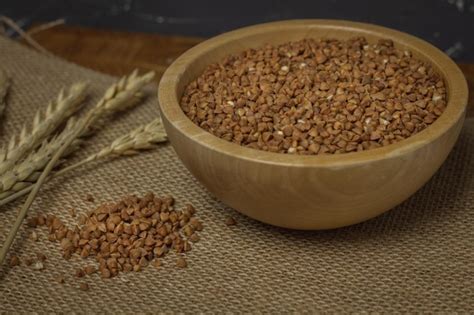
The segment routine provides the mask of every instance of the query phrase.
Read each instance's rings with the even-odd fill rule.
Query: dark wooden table
[[[155,70],[159,77],[173,60],[188,49],[204,40],[203,38],[176,36],[167,36],[155,34],[135,33],[110,31],[68,26],[60,26],[33,34],[34,39],[47,50],[60,57],[88,68],[118,76],[127,74],[136,68],[143,70]],[[470,95],[468,110],[468,116],[474,116],[474,63],[460,63],[459,65],[468,80]]]

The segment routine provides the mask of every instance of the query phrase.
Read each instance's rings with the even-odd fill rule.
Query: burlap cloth
[[[188,269],[175,268],[175,257],[168,255],[160,271],[149,265],[143,272],[122,274],[114,279],[102,280],[98,274],[78,280],[73,277],[74,269],[87,263],[78,257],[68,262],[62,259],[58,244],[47,241],[45,231],[40,229],[40,241],[34,242],[28,239],[28,228],[22,228],[10,252],[23,258],[43,251],[48,257],[43,271],[36,271],[24,265],[13,268],[2,266],[0,270],[0,312],[92,312],[125,313],[142,312],[305,312],[325,311],[338,312],[474,312],[474,154],[474,120],[467,120],[458,143],[446,162],[432,180],[415,195],[400,206],[377,218],[351,227],[328,231],[311,232],[291,231],[262,224],[245,217],[230,209],[211,196],[191,175],[180,162],[169,144],[149,153],[93,165],[50,183],[45,187],[30,212],[54,213],[70,223],[74,221],[66,210],[74,206],[80,212],[92,208],[83,196],[91,192],[97,202],[113,200],[125,194],[152,191],[160,195],[173,194],[179,203],[193,202],[205,226],[200,239],[188,256]],[[59,89],[81,80],[93,82],[91,90],[95,100],[114,78],[56,59],[43,56],[16,43],[0,37],[0,65],[14,79],[5,118],[0,122],[4,140],[25,122],[29,122],[35,110],[56,95]],[[94,151],[121,134],[149,121],[159,113],[154,90],[146,103],[113,121],[91,140],[78,157]],[[0,243],[4,241],[20,202],[0,209]],[[224,222],[229,214],[238,220],[237,226],[227,227]],[[66,284],[57,284],[52,278],[59,275],[66,275]],[[80,282],[89,283],[90,292],[83,292],[78,289]]]

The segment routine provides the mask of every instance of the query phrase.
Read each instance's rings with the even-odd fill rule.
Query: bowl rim
[[[306,19],[272,22],[242,28],[219,35],[204,41],[185,52],[170,65],[161,78],[158,89],[159,106],[163,117],[181,134],[196,143],[218,153],[251,161],[274,165],[283,165],[297,167],[346,167],[391,158],[395,158],[415,151],[442,136],[460,120],[464,117],[468,100],[468,90],[467,83],[459,67],[445,54],[437,48],[425,41],[409,34],[388,28],[372,24],[340,20]],[[313,29],[342,29],[355,32],[355,35],[363,33],[377,37],[390,38],[397,44],[401,44],[422,55],[439,69],[444,77],[448,96],[448,101],[445,111],[435,122],[420,132],[399,142],[378,148],[355,152],[340,154],[314,155],[297,155],[277,153],[249,148],[220,138],[199,127],[187,117],[181,108],[178,96],[178,86],[188,66],[212,50],[229,43],[235,43],[247,37],[281,29],[297,29],[308,28],[308,33]]]

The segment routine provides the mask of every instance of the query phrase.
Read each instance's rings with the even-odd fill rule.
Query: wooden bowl
[[[463,123],[468,96],[467,84],[460,70],[452,60],[439,50],[426,42],[410,35],[383,27],[360,23],[330,20],[293,20],[251,26],[217,36],[202,43],[184,53],[165,72],[159,86],[159,102],[165,127],[175,151],[188,169],[210,192],[229,206],[257,220],[282,227],[301,229],[330,229],[354,224],[374,217],[392,208],[407,199],[429,180],[446,158],[458,137]],[[398,48],[407,49],[420,59],[430,62],[438,72],[444,76],[447,87],[448,103],[445,112],[430,126],[416,135],[392,145],[360,152],[336,155],[302,156],[274,153],[243,147],[219,138],[198,127],[185,115],[180,107],[180,99],[187,84],[201,74],[207,65],[222,60],[225,56],[251,48],[257,48],[267,43],[275,44],[307,38],[333,38],[344,39],[364,35],[370,43],[380,38],[391,38]]]

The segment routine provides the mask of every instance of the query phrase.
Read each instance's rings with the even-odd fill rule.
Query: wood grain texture
[[[153,34],[120,32],[116,31],[110,31],[68,26],[59,26],[34,34],[33,38],[42,46],[57,56],[86,67],[105,73],[117,76],[122,76],[128,74],[136,68],[147,71],[154,69],[160,76],[170,63],[185,51],[202,41],[202,38],[157,35]]]
[[[255,219],[279,226],[301,229],[323,229],[340,227],[364,221],[389,210],[409,197],[428,181],[444,161],[456,141],[463,124],[468,95],[467,85],[462,73],[453,61],[440,51],[429,44],[412,36],[385,28],[366,24],[326,20],[297,20],[258,25],[220,35],[189,50],[176,60],[163,75],[159,88],[159,102],[166,130],[175,151],[190,171],[210,192],[235,209]],[[446,110],[436,122],[421,132],[400,142],[385,147],[359,152],[334,155],[305,156],[273,153],[247,148],[218,138],[200,128],[185,116],[179,105],[179,100],[186,85],[199,74],[208,64],[222,59],[226,55],[266,43],[277,44],[288,41],[317,36],[345,39],[355,36],[365,36],[371,43],[380,38],[391,38],[398,47],[412,51],[415,56],[432,64],[435,69],[445,77],[449,98]]]

